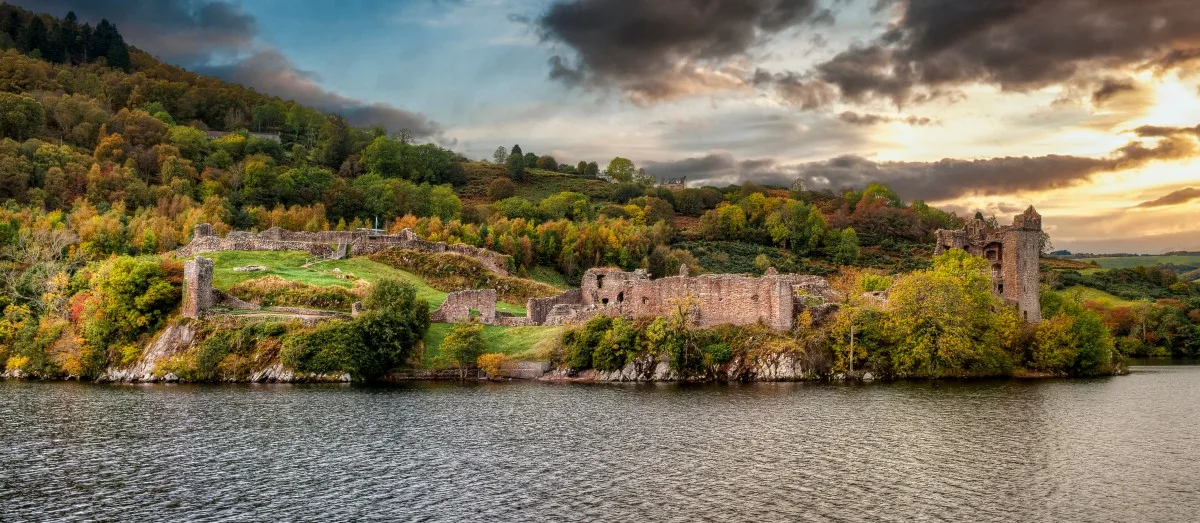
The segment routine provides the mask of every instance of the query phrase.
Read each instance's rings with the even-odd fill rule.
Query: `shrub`
[[[593,353],[611,324],[612,319],[606,316],[598,315],[590,320],[580,329],[566,331],[563,335],[563,344],[565,364],[570,368],[576,370],[584,370],[593,367]]]
[[[375,379],[394,367],[406,364],[429,328],[429,310],[427,302],[416,298],[416,290],[409,284],[391,280],[382,280],[374,284],[364,303],[364,311],[356,320],[331,322],[310,330],[292,335],[284,339],[280,357],[285,366],[303,372],[318,373],[347,372],[356,380],[365,381]]]
[[[603,333],[593,351],[592,360],[593,367],[598,370],[611,372],[620,371],[635,357],[638,351],[639,334],[630,321],[618,316],[611,321],[608,329]]]
[[[481,354],[476,361],[477,367],[491,377],[496,377],[500,376],[502,366],[508,361],[508,357],[504,354],[496,353]]]
[[[288,306],[349,311],[353,303],[363,299],[366,294],[366,287],[358,285],[351,289],[335,286],[316,286],[286,280],[277,276],[266,276],[239,283],[229,289],[229,294],[246,301],[253,302],[265,307],[276,306]]]
[[[487,189],[487,196],[491,201],[496,202],[510,198],[516,195],[517,185],[511,180],[507,178],[499,177],[490,182]]]

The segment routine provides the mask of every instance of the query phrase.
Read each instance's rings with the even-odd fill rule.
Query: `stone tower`
[[[201,318],[207,309],[213,305],[213,260],[202,257],[196,257],[195,259],[187,261],[184,266],[184,292],[182,308],[183,317],[195,319]]]
[[[1025,321],[1035,323],[1041,321],[1040,296],[1040,266],[1042,217],[1031,205],[1025,212],[1014,217],[1012,226],[992,227],[979,217],[969,221],[961,230],[940,230],[936,232],[937,242],[935,251],[938,255],[949,249],[957,248],[988,260],[994,292],[1009,302],[1016,305]]]

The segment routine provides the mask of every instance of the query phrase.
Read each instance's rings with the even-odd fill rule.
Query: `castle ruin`
[[[936,232],[937,243],[935,253],[940,254],[950,249],[961,249],[972,255],[986,259],[990,264],[990,275],[994,292],[1009,302],[1017,306],[1025,321],[1035,323],[1041,321],[1040,294],[1040,257],[1041,251],[1042,217],[1031,205],[1024,213],[1014,217],[1013,225],[993,227],[978,216],[960,230],[940,230]]]
[[[210,252],[231,251],[304,251],[315,257],[337,259],[353,256],[367,255],[394,248],[440,253],[445,252],[459,254],[475,259],[491,271],[508,276],[511,257],[493,251],[462,244],[449,245],[443,242],[433,242],[421,240],[416,233],[406,228],[398,234],[382,234],[370,230],[308,232],[284,230],[276,227],[257,233],[234,231],[222,237],[215,234],[210,224],[197,224],[194,229],[193,237],[190,243],[176,251],[176,257],[184,258]]]
[[[519,316],[495,311],[496,296],[494,291],[460,291],[449,295],[446,303],[433,314],[433,321],[455,321],[468,318],[471,310],[479,311],[482,324],[516,326],[559,325],[585,321],[597,315],[618,316],[632,318],[669,316],[685,305],[696,327],[706,328],[724,324],[745,325],[760,323],[777,330],[791,330],[795,325],[797,314],[803,310],[812,310],[819,316],[824,315],[836,300],[836,295],[826,279],[816,276],[789,274],[780,275],[771,269],[761,277],[728,274],[689,276],[684,265],[679,275],[652,280],[644,270],[629,272],[613,268],[593,268],[584,273],[581,289],[572,289],[554,297],[529,299],[526,305],[527,315]]]

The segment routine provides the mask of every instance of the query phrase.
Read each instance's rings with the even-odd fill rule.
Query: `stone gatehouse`
[[[935,253],[940,254],[950,249],[960,249],[989,261],[989,270],[994,292],[1009,302],[1015,304],[1027,322],[1035,323],[1041,321],[1040,294],[1040,257],[1041,251],[1042,217],[1031,205],[1024,213],[1014,217],[1013,225],[993,227],[979,217],[969,221],[962,230],[940,230],[936,232],[937,243]]]
[[[476,260],[492,271],[505,276],[509,275],[510,257],[493,251],[461,244],[452,245],[442,242],[423,241],[410,229],[405,229],[398,234],[382,234],[372,231],[327,231],[315,232],[289,231],[276,227],[257,233],[234,231],[223,237],[214,234],[211,224],[200,224],[195,226],[192,240],[189,244],[177,250],[175,255],[182,258],[204,253],[224,251],[303,251],[317,257],[341,258],[371,254],[393,248],[416,250],[426,252],[460,254]]]

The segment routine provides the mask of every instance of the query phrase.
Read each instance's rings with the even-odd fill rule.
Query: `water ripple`
[[[1200,367],[1147,368],[1129,377],[1078,381],[847,385],[781,384],[728,385],[418,384],[393,387],[115,385],[21,382],[0,382],[0,521],[185,520],[206,521],[308,520],[501,521],[1073,521],[1191,521],[1200,510]]]

